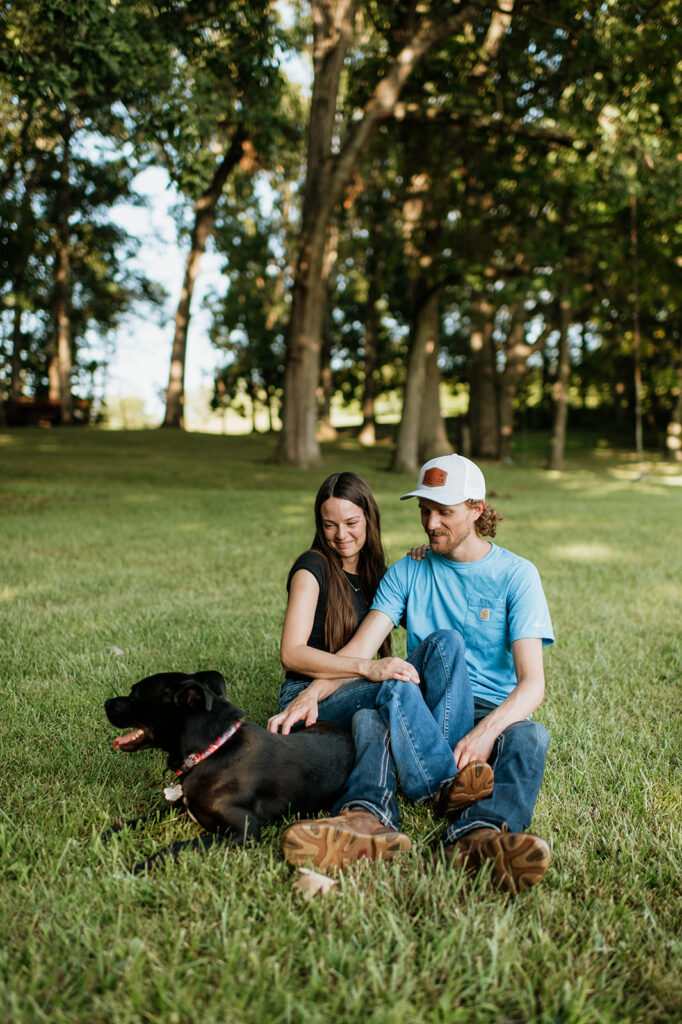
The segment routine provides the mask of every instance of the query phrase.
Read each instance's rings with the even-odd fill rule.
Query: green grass
[[[541,1021],[592,1024],[681,1020],[680,596],[681,470],[652,459],[642,480],[630,453],[572,446],[564,474],[548,475],[531,448],[519,467],[484,467],[495,502],[506,515],[498,542],[534,560],[543,578],[559,642],[546,654],[547,698],[538,715],[553,737],[533,827],[552,842],[554,863],[541,885],[513,901],[465,879],[433,858],[431,843],[441,828],[428,809],[404,806],[403,825],[415,841],[414,852],[390,864],[359,863],[346,872],[334,894],[306,903],[292,888],[294,873],[281,858],[274,824],[258,848],[189,854],[143,878],[118,877],[123,867],[198,829],[175,816],[100,845],[96,835],[115,820],[142,813],[159,802],[164,761],[157,751],[126,757],[114,751],[102,701],[153,671],[217,668],[225,673],[231,697],[262,724],[275,707],[281,672],[277,656],[288,567],[312,537],[312,498],[325,473],[351,467],[367,477],[379,500],[391,561],[421,539],[415,504],[396,500],[414,481],[387,473],[388,449],[363,450],[347,439],[325,447],[325,471],[308,472],[269,466],[272,439],[71,431],[0,433],[0,752],[3,782],[0,815],[0,874],[3,880],[0,1004],[7,1022],[203,1022],[365,1022],[391,1024]]]

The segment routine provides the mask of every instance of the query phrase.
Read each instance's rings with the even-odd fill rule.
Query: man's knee
[[[528,719],[521,722],[514,723],[503,732],[505,748],[519,748],[527,754],[533,754],[544,759],[548,749],[550,737],[548,730],[540,723]]]
[[[458,630],[450,629],[438,629],[427,636],[425,642],[437,646],[441,651],[445,648],[455,652],[464,652],[464,640],[463,636]]]

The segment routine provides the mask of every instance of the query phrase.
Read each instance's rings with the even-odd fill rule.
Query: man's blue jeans
[[[547,728],[527,718],[508,727],[496,740],[489,761],[495,776],[493,792],[489,798],[479,801],[463,811],[448,825],[443,836],[443,843],[451,844],[473,829],[492,826],[500,829],[505,822],[512,832],[520,832],[529,827],[542,780],[549,739]],[[474,706],[474,725],[494,710],[495,705],[476,699]]]
[[[421,682],[419,686],[410,681],[390,680],[383,683],[372,683],[364,679],[351,680],[318,704],[319,718],[351,729],[356,748],[356,759],[343,800],[344,808],[352,798],[353,805],[367,806],[384,821],[388,807],[398,806],[383,790],[387,784],[395,790],[396,773],[406,797],[417,803],[435,794],[457,771],[452,748],[473,726],[473,703],[462,638],[456,631],[442,630],[430,635],[413,653],[409,660],[418,671]],[[286,681],[280,692],[280,708],[285,707],[306,684],[300,681]]]
[[[396,828],[399,822],[399,810],[395,794],[397,783],[396,769],[390,746],[389,732],[382,718],[375,709],[376,698],[381,685],[359,677],[344,684],[318,704],[318,718],[338,725],[351,731],[356,749],[355,764],[342,798],[333,809],[336,814],[348,806],[365,807],[389,827]],[[281,712],[309,683],[301,680],[287,680],[280,688],[279,707]]]
[[[366,807],[388,827],[397,828],[399,820],[395,790],[398,777],[405,795],[417,803],[433,795],[456,773],[453,746],[495,706],[473,700],[461,635],[455,631],[438,630],[421,643],[409,659],[419,673],[422,685],[396,680],[376,684],[363,679],[352,680],[319,703],[319,717],[351,729],[356,748],[356,760],[343,795],[334,808],[335,814],[346,807]],[[465,810],[446,830],[445,842],[452,842],[474,827],[508,825],[513,832],[528,828],[541,782],[548,741],[547,731],[540,725],[528,720],[510,726],[497,740],[490,759],[496,782],[491,797]],[[282,710],[308,683],[289,680],[280,690],[280,706]]]

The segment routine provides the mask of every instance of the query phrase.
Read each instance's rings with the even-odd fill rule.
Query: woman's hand
[[[301,691],[293,701],[287,706],[285,710],[271,717],[267,724],[268,731],[275,733],[281,730],[281,735],[287,735],[296,723],[303,721],[306,727],[314,724],[318,718],[318,698],[312,684],[305,689]]]
[[[429,546],[425,544],[413,547],[406,553],[414,560],[420,561],[424,559],[428,550],[429,550]]]
[[[391,679],[410,681],[419,686],[420,680],[417,671],[411,664],[397,657],[389,657],[380,659],[367,661],[363,676],[373,682],[380,682]]]

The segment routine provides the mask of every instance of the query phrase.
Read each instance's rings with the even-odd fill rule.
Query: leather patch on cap
[[[428,487],[439,487],[444,485],[448,475],[446,471],[438,468],[430,468],[425,473],[422,482],[422,484]]]

